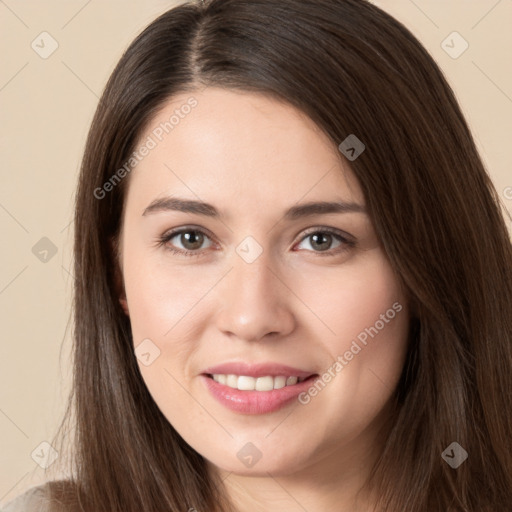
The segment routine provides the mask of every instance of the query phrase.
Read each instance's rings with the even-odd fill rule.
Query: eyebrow
[[[176,211],[195,214],[215,218],[220,218],[224,216],[212,205],[208,203],[200,201],[183,199],[175,197],[164,197],[153,200],[145,209],[142,215],[144,216],[160,212],[171,211]],[[300,218],[321,214],[344,213],[367,213],[364,206],[353,202],[333,201],[331,202],[310,202],[297,205],[290,207],[284,214],[284,220],[296,220]]]

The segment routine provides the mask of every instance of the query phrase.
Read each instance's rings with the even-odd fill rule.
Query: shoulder
[[[8,503],[1,510],[1,512],[38,512],[44,510],[44,500],[48,488],[48,484],[43,484],[43,485],[31,488]]]
[[[29,489],[6,504],[0,511],[1,512],[50,512],[65,511],[64,504],[59,498],[64,495],[64,493],[72,488],[74,485],[67,481],[52,481]]]

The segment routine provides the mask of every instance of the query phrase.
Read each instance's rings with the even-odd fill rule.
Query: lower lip
[[[307,390],[312,384],[317,375],[315,375],[301,382],[291,386],[286,386],[280,389],[269,391],[243,391],[218,383],[211,378],[205,375],[200,375],[211,394],[224,406],[233,411],[245,414],[264,414],[274,412],[289,404],[301,393]]]

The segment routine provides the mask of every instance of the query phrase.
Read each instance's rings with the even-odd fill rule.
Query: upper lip
[[[288,377],[293,376],[301,378],[306,378],[316,374],[314,372],[300,369],[273,362],[252,364],[241,362],[227,362],[204,369],[203,374],[223,374],[227,375],[232,374],[240,376],[249,376],[254,377],[273,376],[271,377],[284,376]]]

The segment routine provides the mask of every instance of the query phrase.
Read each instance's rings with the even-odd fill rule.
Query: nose
[[[252,342],[261,340],[267,336],[272,335],[277,338],[287,336],[295,327],[296,320],[290,305],[293,294],[276,271],[272,269],[264,251],[254,262],[248,263],[235,254],[233,267],[226,279],[221,282],[218,290],[219,308],[216,317],[217,328],[224,334],[233,338]]]

